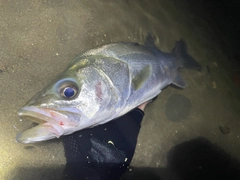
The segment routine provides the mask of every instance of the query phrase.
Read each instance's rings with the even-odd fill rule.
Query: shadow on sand
[[[236,159],[235,159],[225,152],[219,147],[211,143],[208,139],[200,137],[200,138],[195,139],[185,142],[174,147],[168,152],[168,164],[167,168],[132,168],[133,170],[125,174],[122,179],[125,180],[222,180],[220,179],[229,180],[240,180],[240,162]],[[28,169],[19,167],[14,173],[14,180],[30,180],[28,179],[40,180],[44,179],[53,180],[61,179],[61,175],[64,167],[60,166],[59,167],[37,168],[32,168]]]
[[[220,179],[229,180],[236,180],[240,179],[240,165],[239,161],[235,159],[225,152],[219,147],[211,143],[208,139],[200,137],[200,138],[195,139],[185,142],[174,147],[168,152],[168,164],[167,168],[133,168],[132,167],[133,171],[126,174],[123,178],[125,180],[131,180],[135,179],[142,180],[148,179],[159,180],[222,180]]]

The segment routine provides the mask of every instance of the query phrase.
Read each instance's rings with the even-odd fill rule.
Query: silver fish
[[[170,84],[174,84],[179,87],[184,88],[186,85],[179,73],[178,69],[182,67],[200,69],[201,67],[191,56],[187,54],[185,43],[181,40],[177,42],[175,47],[171,53],[164,53],[155,46],[153,38],[149,34],[144,45],[133,43],[123,42],[110,44],[86,51],[77,56],[69,65],[65,71],[61,74],[51,83],[38,93],[17,112],[21,119],[29,119],[38,123],[38,125],[19,133],[16,138],[17,141],[23,143],[32,143],[51,139],[76,132],[82,129],[93,127],[107,122],[123,115],[143,103],[151,99],[159,94],[161,90]]]

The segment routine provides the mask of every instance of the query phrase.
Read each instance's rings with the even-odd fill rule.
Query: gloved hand
[[[132,159],[136,146],[137,139],[140,128],[141,122],[144,115],[143,111],[137,108],[121,117],[117,119],[111,121],[105,124],[94,127],[76,132],[73,134],[63,137],[63,142],[65,150],[65,154],[67,163],[62,178],[64,180],[69,179],[73,180],[77,179],[100,180],[112,180],[119,179],[121,175],[125,173]]]

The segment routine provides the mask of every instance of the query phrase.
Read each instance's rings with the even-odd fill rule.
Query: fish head
[[[92,68],[83,69],[74,67],[76,68],[69,68],[53,81],[29,100],[18,112],[20,119],[26,119],[37,123],[39,125],[21,132],[17,135],[16,140],[21,143],[31,143],[57,138],[63,135],[70,134],[76,131],[93,125],[92,119],[100,109],[100,105],[108,105],[108,94],[106,85],[101,78],[94,78],[99,76],[98,72]]]
[[[81,112],[77,105],[79,105],[79,98],[81,86],[81,83],[77,77],[76,72],[72,71],[66,71],[43,89],[31,98],[22,108],[18,110],[18,114],[21,119],[27,119],[40,124],[37,126],[22,132],[17,135],[17,142],[27,143],[40,141],[54,138],[59,137],[67,131],[71,127],[75,127],[79,126],[82,116]]]

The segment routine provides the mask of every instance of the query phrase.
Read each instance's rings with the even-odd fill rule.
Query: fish
[[[64,135],[68,135],[80,130],[106,123],[119,117],[127,113],[137,107],[141,104],[150,100],[158,95],[168,85],[173,84],[183,89],[187,86],[180,74],[179,69],[183,68],[201,70],[201,65],[188,54],[186,43],[182,40],[177,41],[172,52],[163,52],[156,46],[154,38],[149,34],[143,44],[132,42],[121,42],[108,44],[85,51],[81,53],[74,58],[63,72],[44,88],[30,99],[23,107],[18,110],[19,119],[26,119],[35,122],[36,126],[23,131],[16,135],[17,142],[22,143],[33,143],[58,138]]]

